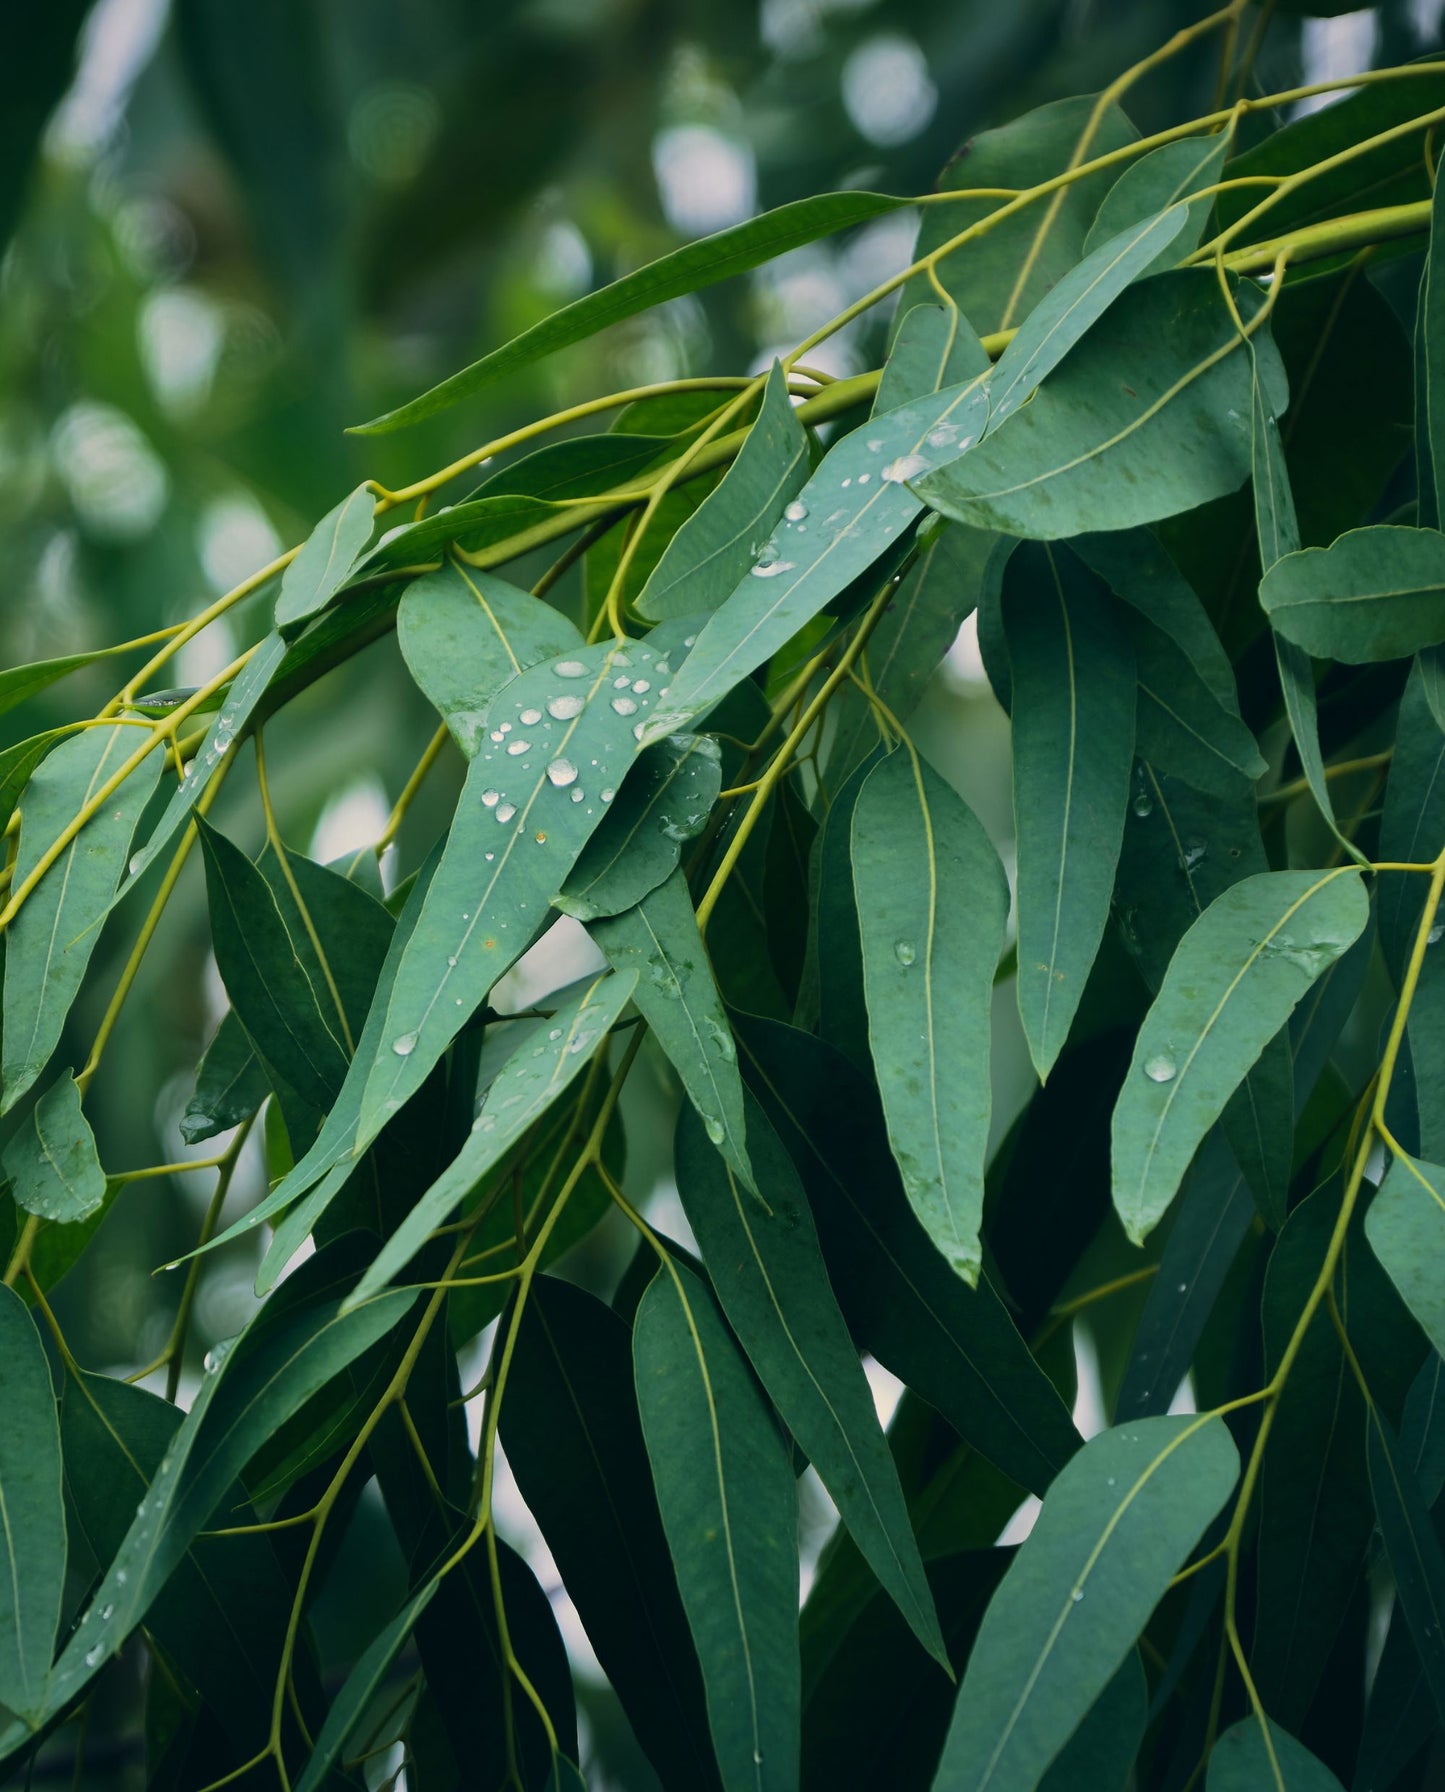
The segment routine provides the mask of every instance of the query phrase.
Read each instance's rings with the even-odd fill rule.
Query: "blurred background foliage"
[[[973,133],[1056,97],[1094,89],[1206,9],[1193,0],[461,0],[51,0],[43,7],[8,0],[0,77],[0,523],[5,549],[0,655],[10,665],[128,639],[189,614],[291,543],[364,475],[403,484],[517,424],[605,391],[689,374],[752,371],[908,259],[916,219],[905,212],[614,329],[409,432],[370,441],[345,435],[575,297],[686,240],[830,187],[922,192]],[[267,734],[282,823],[291,843],[324,861],[373,841],[434,723],[388,637],[297,704]],[[207,945],[201,867],[190,866],[90,1099],[110,1169],[173,1161],[196,1059],[224,1004]],[[56,1293],[64,1325],[83,1363],[115,1374],[136,1368],[165,1342],[179,1289],[153,1267],[191,1244],[211,1180],[185,1174],[128,1187],[96,1244]],[[1009,858],[1007,729],[966,635],[936,679],[915,726],[920,746],[960,785]],[[1329,19],[1294,19],[1282,4],[1255,76],[1266,89],[1440,50],[1440,0],[1402,1]],[[629,1188],[664,1208],[670,1095],[659,1067],[629,1090]],[[1176,59],[1127,101],[1144,131],[1210,108],[1216,65],[1209,51]],[[240,1328],[251,1308],[252,1255],[246,1249],[211,1260],[193,1325],[196,1354]],[[117,662],[90,668],[0,722],[0,746],[101,704],[117,683]],[[263,629],[265,594],[189,645],[173,682],[209,677]],[[435,777],[409,817],[397,859],[404,872],[443,824],[462,769],[458,759]],[[125,911],[97,955],[92,997],[73,1016],[78,1064],[138,921]],[[1001,992],[997,1125],[1005,1125],[1029,1087],[1010,991]],[[821,363],[835,374],[879,364],[885,318],[831,341]],[[228,787],[220,822],[252,850],[260,841],[253,800]],[[605,1232],[577,1273],[603,1284],[619,1267]],[[647,1784],[622,1740],[612,1768],[617,1784]],[[254,1200],[265,1174],[257,1151],[232,1198]],[[591,1709],[597,1749],[606,1756],[609,1718],[600,1694]]]

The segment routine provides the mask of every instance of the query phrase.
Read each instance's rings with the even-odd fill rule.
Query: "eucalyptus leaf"
[[[1251,1792],[1263,1786],[1282,1787],[1285,1792],[1343,1792],[1339,1780],[1293,1736],[1272,1721],[1268,1723],[1268,1741],[1258,1718],[1251,1716],[1240,1721],[1221,1734],[1210,1754],[1206,1792]]]
[[[362,484],[323,517],[283,574],[275,608],[275,625],[283,634],[294,632],[298,626],[327,605],[344,582],[367,543],[372,532],[376,501],[370,484]]]
[[[1084,244],[1086,253],[1095,250],[1111,236],[1183,201],[1187,219],[1178,241],[1171,237],[1137,279],[1175,264],[1183,251],[1197,247],[1212,208],[1213,195],[1206,191],[1217,181],[1231,145],[1228,131],[1162,144],[1127,165],[1104,197]]]
[[[1381,1533],[1395,1579],[1397,1599],[1407,1621],[1438,1714],[1445,1714],[1445,1561],[1445,1555],[1426,1501],[1402,1456],[1399,1445],[1379,1411],[1372,1411],[1367,1427],[1367,1450],[1370,1478]]]
[[[858,910],[870,1045],[893,1148],[911,1205],[944,1258],[967,1282],[976,1283],[981,1261],[978,1239],[990,1112],[989,1027],[994,966],[1002,952],[1009,893],[996,855],[976,818],[949,786],[911,752],[895,751],[872,769],[858,794],[851,831],[854,886]]]
[[[1437,1351],[1445,1347],[1445,1169],[1406,1155],[1395,1159],[1365,1214],[1365,1231],[1372,1249]]]
[[[0,1163],[16,1204],[34,1216],[63,1225],[83,1220],[102,1204],[106,1194],[106,1178],[98,1158],[94,1136],[82,1111],[80,1091],[68,1072],[44,1091],[0,1156]]]
[[[1277,632],[1310,654],[1356,664],[1403,657],[1445,641],[1445,536],[1435,530],[1380,525],[1346,532],[1328,548],[1308,548],[1280,559],[1266,574],[1260,588],[1260,602]]]
[[[16,1714],[28,1728],[38,1729],[45,1715],[52,1654],[60,1621],[67,1561],[67,1536],[61,1493],[61,1449],[54,1396],[45,1353],[31,1318],[17,1295],[9,1288],[0,1289],[0,1398],[6,1418],[0,1429],[0,1580],[0,1704]]]
[[[234,1010],[228,1009],[197,1067],[195,1087],[180,1121],[181,1137],[189,1144],[199,1143],[245,1121],[260,1108],[271,1088],[266,1071]]]

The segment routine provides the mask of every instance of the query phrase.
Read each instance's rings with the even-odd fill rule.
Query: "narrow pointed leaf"
[[[1012,559],[1003,598],[1012,679],[1013,799],[1018,857],[1018,1001],[1033,1061],[1041,1077],[1047,1076],[1065,1044],[1107,921],[1129,797],[1134,747],[1134,680],[1132,652],[1102,585],[1065,551],[1026,543]]]
[[[799,1171],[815,1221],[827,1271],[855,1341],[937,1409],[973,1448],[1030,1491],[1041,1494],[1079,1445],[1078,1434],[1053,1385],[1027,1348],[1001,1296],[985,1274],[972,1289],[946,1264],[909,1206],[890,1154],[877,1093],[856,1067],[823,1041],[772,1021],[746,1021],[739,1032],[747,1079]]]
[[[791,1468],[768,1410],[704,1286],[685,1269],[660,1272],[644,1295],[635,1320],[633,1351],[638,1403],[661,1516],[702,1672],[715,1755],[725,1792],[781,1792],[797,1786],[800,1688],[797,1628],[796,1496]]]
[[[0,1289],[0,1408],[6,1417],[0,1427],[0,1703],[37,1729],[45,1710],[47,1682],[60,1617],[66,1567],[67,1543],[61,1488],[61,1449],[50,1370],[32,1319],[12,1289]]]
[[[1260,588],[1260,601],[1275,630],[1310,654],[1354,664],[1401,658],[1445,641],[1445,535],[1436,530],[1379,525],[1348,531],[1327,548],[1310,548],[1284,557],[1268,570]]]
[[[344,582],[371,536],[377,499],[368,484],[361,485],[331,511],[319,523],[283,574],[275,612],[276,627],[284,633],[294,633],[300,624],[326,606]]]
[[[761,407],[734,462],[718,485],[672,537],[634,604],[639,614],[654,621],[716,610],[749,571],[759,545],[769,538],[809,471],[809,437],[794,413],[781,367],[775,361],[764,389]]]
[[[1397,1599],[1407,1621],[1438,1717],[1445,1722],[1445,1555],[1432,1516],[1417,1483],[1402,1458],[1399,1445],[1377,1408],[1371,1410],[1367,1426],[1367,1453],[1370,1479],[1380,1530],[1395,1581]]]
[[[491,1084],[464,1146],[440,1178],[425,1191],[367,1269],[349,1303],[355,1308],[371,1298],[407,1265],[436,1226],[443,1224],[534,1121],[545,1114],[603,1046],[608,1033],[635,992],[637,975],[631,971],[594,977],[571,1002],[558,1009],[547,1026],[523,1041]]]
[[[1035,393],[1040,385],[1118,296],[1178,239],[1188,219],[1188,208],[1174,205],[1107,238],[1064,276],[1025,318],[989,377],[989,430],[998,427]]]
[[[0,751],[0,826],[8,827],[17,805],[27,786],[34,770],[57,743],[72,736],[66,729],[55,729],[36,735]]]
[[[671,736],[644,751],[637,766],[577,859],[553,905],[578,920],[589,921],[629,909],[667,880],[680,862],[682,846],[704,829],[721,787],[720,753],[716,741],[706,735]]]
[[[667,698],[646,724],[645,739],[655,739],[687,727],[792,638],[903,537],[924,508],[906,484],[929,465],[962,453],[981,434],[988,411],[983,383],[976,380],[919,399],[869,421],[833,446],[754,563],[702,630],[683,670],[672,679]]]
[[[1103,199],[1085,243],[1086,252],[1092,252],[1110,237],[1168,207],[1184,203],[1188,219],[1178,238],[1162,245],[1159,255],[1136,278],[1164,269],[1198,245],[1213,203],[1213,194],[1191,197],[1217,181],[1231,144],[1229,132],[1189,138],[1161,145],[1127,165]]]
[[[591,1642],[641,1742],[664,1783],[704,1788],[717,1782],[708,1742],[701,1676],[667,1551],[632,1381],[630,1330],[608,1307],[569,1283],[543,1276],[532,1285],[516,1341],[508,1383],[512,1399],[502,1410],[501,1438],[525,1499],[535,1515]]]
[[[1222,1419],[1182,1416],[1140,1420],[1099,1434],[1062,1471],[987,1611],[964,1679],[935,1787],[943,1792],[1031,1792],[1114,1675],[1170,1582],[1236,1483],[1238,1455]]]
[[[1366,1213],[1365,1229],[1371,1248],[1437,1351],[1445,1350],[1445,1169],[1412,1157],[1395,1159]]]
[[[1182,649],[1164,633],[1141,615],[1132,619],[1132,634],[1138,673],[1137,743],[1140,758],[1208,793],[1225,796],[1263,775],[1268,768],[1251,731],[1238,715],[1220,703]]]
[[[759,1194],[748,1193],[707,1138],[701,1123],[685,1110],[679,1124],[676,1155],[679,1193],[724,1311],[772,1399],[830,1493],[850,1534],[928,1652],[944,1663],[947,1659],[899,1484],[858,1358],[833,1294],[804,1192],[791,1160],[757,1105],[750,1102],[747,1119],[750,1156]]]
[[[0,715],[5,714],[74,671],[115,655],[124,648],[108,647],[92,651],[69,655],[0,670]]]
[[[159,752],[142,762],[43,875],[10,924],[6,936],[3,1008],[3,1090],[0,1111],[6,1111],[35,1081],[54,1052],[123,873],[132,836],[161,771]],[[141,731],[120,725],[86,730],[57,746],[35,767],[20,803],[20,840],[12,887],[20,885],[83,805],[113,776],[135,747]]]
[[[368,1062],[359,1052],[356,1062],[364,1083],[359,1112],[358,1141],[364,1146],[419,1087],[450,1042],[508,968],[522,955],[547,917],[549,906],[638,755],[638,737],[682,648],[676,624],[666,624],[643,642],[599,644],[528,670],[506,686],[493,702],[487,739],[472,762],[445,847],[417,922],[396,969],[378,1044]]]
[[[786,252],[907,205],[908,199],[864,192],[845,192],[802,199],[682,247],[609,285],[572,302],[512,340],[415,399],[357,428],[356,434],[382,433],[408,426],[473,396],[497,379],[639,313],[755,268]]]
[[[1206,1792],[1262,1792],[1266,1789],[1277,1789],[1281,1792],[1344,1792],[1338,1779],[1294,1737],[1271,1720],[1267,1745],[1259,1719],[1251,1716],[1236,1723],[1219,1737],[1209,1757]]]
[[[983,1172],[990,1117],[989,1028],[994,968],[1002,951],[1009,893],[996,855],[981,826],[961,799],[922,761],[898,750],[872,769],[858,796],[852,824],[852,854],[871,1048],[895,1156],[913,1209],[948,1263],[970,1283],[977,1280]]]
[[[82,1220],[100,1206],[106,1195],[106,1178],[98,1159],[93,1133],[82,1111],[80,1093],[72,1076],[67,1072],[43,1093],[3,1152],[3,1170],[16,1204],[31,1214],[64,1225]]]
[[[1137,1038],[1131,1066],[1113,1118],[1113,1199],[1129,1237],[1141,1242],[1170,1204],[1194,1152],[1244,1077],[1316,978],[1355,941],[1368,920],[1368,902],[1358,873],[1277,872],[1251,877],[1223,892],[1184,936]]]
[[[437,1583],[430,1580],[408,1599],[393,1619],[376,1635],[359,1656],[332,1703],[297,1788],[297,1792],[321,1792],[342,1755],[349,1737],[357,1731],[385,1683],[395,1658],[406,1645],[417,1622],[435,1594]]]
[[[397,611],[397,638],[413,679],[439,712],[464,755],[472,759],[482,743],[487,707],[504,684],[529,666],[583,645],[578,630],[559,610],[492,573],[451,560],[445,567],[412,581],[403,592]]]
[[[967,453],[918,478],[915,489],[929,505],[963,522],[1040,539],[1054,539],[1096,530],[1120,529],[1178,514],[1239,488],[1250,471],[1249,369],[1233,322],[1210,271],[1162,274],[1126,292],[1110,311],[1109,328],[1089,334],[1024,408]],[[1259,348],[1269,401],[1282,410],[1286,395],[1278,355],[1267,342]],[[1238,302],[1246,318],[1258,303],[1241,288]]]
[[[1039,1792],[1125,1792],[1144,1735],[1149,1704],[1147,1683],[1137,1651],[1132,1651],[1090,1709],[1040,1782]]]
[[[707,1133],[743,1184],[751,1190],[754,1183],[746,1149],[743,1091],[731,1029],[698,928],[684,875],[678,869],[635,907],[593,925],[590,931],[616,972],[637,974],[633,999],[672,1064]]]
[[[201,1142],[244,1121],[260,1107],[270,1090],[266,1072],[234,1010],[228,1010],[197,1067],[196,1084],[180,1122],[181,1137],[189,1144]]]
[[[871,411],[876,417],[929,393],[990,373],[991,362],[986,350],[956,308],[932,304],[910,306],[896,328]]]

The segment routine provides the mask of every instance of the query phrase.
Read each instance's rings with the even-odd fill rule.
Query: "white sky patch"
[[[664,127],[654,138],[652,150],[653,167],[663,209],[669,223],[682,235],[704,236],[752,217],[756,207],[756,166],[750,145],[705,123]]]
[[[1378,22],[1374,9],[1366,9],[1329,18],[1305,19],[1302,28],[1303,85],[1342,79],[1368,69],[1371,63],[1377,39]],[[1340,94],[1321,94],[1297,102],[1293,116],[1301,116],[1318,110],[1338,99]]]

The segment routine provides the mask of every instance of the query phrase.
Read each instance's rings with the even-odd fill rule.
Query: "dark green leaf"
[[[541,1276],[532,1285],[513,1354],[500,1434],[523,1495],[542,1530],[601,1663],[662,1782],[704,1789],[717,1780],[708,1745],[700,1672],[671,1570],[631,1379],[631,1340],[627,1327],[602,1303],[567,1283]]]
[[[1167,242],[1143,274],[1163,270],[1198,245],[1215,199],[1212,193],[1190,198],[1216,183],[1230,145],[1228,131],[1163,144],[1127,165],[1104,197],[1084,245],[1086,252],[1096,249],[1111,236],[1181,201],[1186,202],[1187,221],[1180,240]]]
[[[1255,1061],[1317,977],[1353,943],[1368,921],[1368,901],[1357,873],[1262,872],[1223,892],[1183,938],[1137,1039],[1130,1071],[1114,1115],[1114,1204],[1131,1239],[1140,1243],[1170,1204],[1197,1147]]]
[[[1143,1738],[1148,1710],[1148,1689],[1137,1651],[1131,1651],[1041,1780],[1038,1792],[1124,1792]]]
[[[1238,488],[1250,472],[1249,366],[1211,270],[1163,274],[1127,291],[1110,310],[1108,329],[1089,334],[1022,411],[964,455],[918,478],[914,487],[927,503],[964,523],[1049,540],[1099,529],[1120,529],[1180,513]],[[1259,349],[1267,397],[1278,411],[1287,397],[1277,353],[1267,341]],[[1261,301],[1241,289],[1237,301],[1246,319]]]
[[[641,312],[762,265],[777,256],[908,204],[907,199],[856,191],[818,196],[797,201],[688,245],[559,310],[509,342],[408,403],[358,427],[357,433],[382,433],[410,425],[473,396],[495,380]]]
[[[750,570],[759,544],[768,538],[784,516],[785,507],[805,481],[809,468],[808,438],[789,401],[786,378],[776,361],[768,376],[761,407],[738,454],[720,483],[674,534],[635,602],[638,613],[654,621],[716,610]]]
[[[1260,600],[1275,630],[1310,654],[1354,664],[1400,658],[1445,640],[1445,536],[1434,530],[1381,525],[1349,531],[1328,548],[1310,548],[1286,556],[1268,570],[1260,588]]]
[[[924,395],[991,372],[991,358],[957,310],[931,303],[911,306],[900,320],[883,369],[873,407],[873,414],[878,416]]]
[[[1137,735],[1139,757],[1209,794],[1228,796],[1243,782],[1252,782],[1269,769],[1250,730],[1234,712],[1219,702],[1183,650],[1167,635],[1140,614],[1131,620],[1138,675]]]
[[[3,1096],[0,1111],[8,1110],[35,1081],[53,1054],[121,878],[134,829],[160,775],[161,754],[153,752],[123,783],[44,874],[10,924],[6,936],[3,1008]],[[20,803],[21,831],[13,885],[18,887],[80,809],[127,760],[141,731],[119,724],[113,728],[88,729],[56,746],[33,770]]]
[[[1438,1714],[1445,1715],[1445,1580],[1445,1554],[1424,1497],[1403,1459],[1398,1443],[1376,1409],[1371,1411],[1367,1427],[1367,1452],[1370,1480],[1380,1529],[1395,1581],[1397,1599],[1407,1621]]]
[[[1009,892],[995,853],[978,821],[954,791],[910,751],[896,751],[871,770],[856,800],[851,836],[854,884],[860,926],[870,1043],[895,1156],[913,1209],[949,1264],[970,1283],[978,1279],[983,1170],[990,1116],[989,1035],[993,973],[1003,946]]]
[[[326,606],[345,581],[372,533],[376,499],[369,484],[362,484],[321,520],[283,573],[275,611],[276,628],[284,633],[295,633],[298,626]]]
[[[701,1667],[717,1764],[726,1792],[780,1792],[797,1784],[800,1687],[797,1636],[796,1497],[792,1472],[771,1417],[705,1288],[687,1270],[675,1267],[661,1271],[643,1297],[635,1323],[633,1349],[638,1402],[663,1525]]]
[[[1013,799],[1017,846],[1018,1003],[1035,1068],[1045,1078],[1064,1047],[1107,922],[1129,795],[1134,745],[1134,676],[1130,645],[1115,621],[1107,591],[1067,551],[1026,543],[1010,560],[1003,610],[1012,676]]]
[[[39,1728],[46,1708],[47,1679],[60,1618],[68,1544],[61,1493],[61,1449],[53,1391],[46,1357],[29,1314],[11,1288],[0,1289],[0,1405],[6,1417],[0,1428],[0,1665],[0,1704],[18,1715],[30,1727]]]
[[[1279,1788],[1286,1792],[1342,1792],[1339,1780],[1298,1741],[1272,1721],[1268,1726],[1268,1741],[1258,1718],[1251,1716],[1234,1725],[1220,1736],[1210,1755],[1206,1792],[1259,1792],[1263,1788]]]
[[[586,922],[631,908],[667,880],[680,862],[682,845],[702,831],[721,788],[720,756],[716,741],[705,735],[677,735],[644,750],[633,773],[579,855],[552,906]]]
[[[721,1305],[771,1398],[832,1496],[854,1540],[926,1649],[939,1660],[947,1660],[893,1463],[879,1427],[870,1392],[829,1282],[808,1204],[792,1162],[758,1106],[750,1103],[747,1118],[749,1151],[759,1196],[745,1191],[689,1111],[679,1121],[676,1155],[678,1189]]]
[[[937,1784],[959,1789],[988,1787],[993,1792],[1030,1792],[1112,1679],[1170,1581],[1226,1499],[1238,1474],[1238,1454],[1220,1418],[1182,1416],[1145,1419],[1099,1434],[1063,1469],[987,1612],[962,1685]]]
[[[27,664],[0,671],[0,715],[5,714],[74,671],[113,656],[122,649],[107,647],[96,650]],[[138,734],[128,745],[133,746],[140,738]]]
[[[1365,1228],[1369,1243],[1403,1299],[1437,1350],[1445,1349],[1445,1171],[1430,1163],[1406,1156],[1395,1160],[1366,1212]]]
[[[403,592],[397,611],[397,638],[414,680],[440,713],[465,757],[472,759],[482,743],[488,706],[501,688],[515,675],[544,659],[569,652],[583,643],[578,630],[560,611],[494,574],[450,560],[445,567],[412,581]]]
[[[180,1134],[188,1144],[198,1143],[243,1122],[261,1106],[271,1088],[265,1070],[234,1010],[228,1010],[198,1065],[195,1088],[180,1122]]]
[[[746,1148],[743,1092],[732,1033],[701,937],[683,873],[677,869],[636,907],[592,925],[592,934],[616,972],[636,974],[633,1000],[672,1064],[708,1135],[747,1189],[754,1186]]]
[[[93,1133],[82,1112],[80,1091],[68,1072],[43,1092],[4,1151],[0,1161],[16,1205],[40,1218],[61,1224],[81,1221],[98,1208],[106,1196],[106,1179],[98,1158]]]

